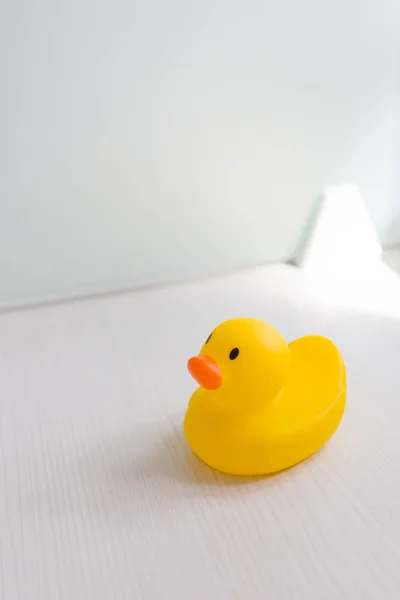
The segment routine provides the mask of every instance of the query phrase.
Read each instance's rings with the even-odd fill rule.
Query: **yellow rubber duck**
[[[191,448],[200,459],[213,468],[225,473],[239,475],[259,475],[280,471],[305,459],[321,448],[337,429],[344,411],[346,399],[346,375],[344,362],[338,349],[329,339],[318,336],[302,337],[288,344],[276,330],[265,322],[250,318],[239,318],[223,322],[209,335],[199,354],[188,361],[188,369],[200,386],[191,397],[184,423],[184,433]]]

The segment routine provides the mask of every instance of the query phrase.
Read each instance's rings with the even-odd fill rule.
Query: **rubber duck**
[[[313,335],[300,338],[289,343],[269,324],[253,318],[238,318],[224,322],[215,328],[206,340],[198,355],[188,360],[189,372],[200,386],[191,397],[184,421],[184,434],[194,453],[205,463],[216,470],[233,475],[261,475],[280,471],[301,462],[321,448],[335,432],[342,418],[346,400],[346,373],[343,358],[334,343],[327,338]]]

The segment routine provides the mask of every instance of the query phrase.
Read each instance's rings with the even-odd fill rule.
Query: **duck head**
[[[260,320],[248,318],[239,318],[223,322],[212,331],[200,351],[199,355],[188,360],[188,368],[190,373],[203,389],[208,391],[213,401],[223,409],[229,411],[246,411],[259,409],[275,399],[287,382],[290,363],[290,353],[286,341],[273,327]]]

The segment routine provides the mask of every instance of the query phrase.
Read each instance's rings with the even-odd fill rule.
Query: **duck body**
[[[301,462],[321,448],[333,434],[339,425],[344,411],[346,399],[346,375],[344,363],[339,351],[329,339],[318,336],[306,336],[287,344],[278,332],[264,322],[253,319],[234,319],[218,326],[202,348],[199,357],[189,360],[189,370],[202,385],[197,389],[190,400],[184,423],[184,433],[191,448],[203,462],[222,472],[238,475],[258,475],[276,472]],[[207,370],[210,366],[215,371],[211,375]]]

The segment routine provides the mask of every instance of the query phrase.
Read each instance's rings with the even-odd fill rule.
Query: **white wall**
[[[284,0],[277,2],[270,0],[71,0],[62,3],[51,0],[3,0],[0,10],[0,272],[0,302],[58,296],[111,287],[196,277],[236,267],[291,257],[314,198],[324,186],[347,180],[359,184],[380,233],[384,239],[399,208],[395,202],[393,140],[395,51],[394,42],[397,0]]]

